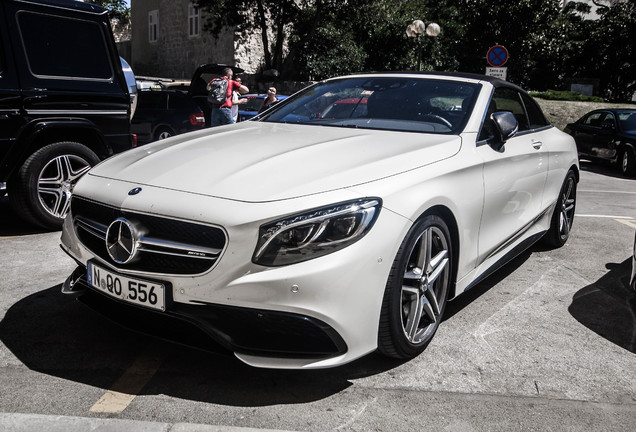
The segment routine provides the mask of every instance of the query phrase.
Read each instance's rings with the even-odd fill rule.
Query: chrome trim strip
[[[74,111],[70,110],[26,110],[27,114],[32,115],[92,115],[128,115],[128,112],[124,110],[78,110]]]
[[[550,206],[543,211],[535,218],[503,242],[500,246],[495,248],[484,260],[488,260],[497,254],[506,249],[520,238],[541,219],[547,214],[552,206]]]
[[[221,249],[215,248],[208,248],[197,246],[192,246],[187,244],[170,242],[152,238],[148,238],[141,235],[139,241],[139,245],[145,245],[175,250],[180,250],[184,252],[186,256],[196,258],[208,258],[212,259],[220,255]],[[150,249],[143,248],[144,251],[162,254],[179,255],[181,254],[172,253]],[[214,257],[195,255],[200,254],[212,255]],[[195,254],[192,255],[188,254],[191,252]]]

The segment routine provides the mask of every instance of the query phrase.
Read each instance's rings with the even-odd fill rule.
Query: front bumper
[[[62,286],[62,293],[76,295],[81,302],[116,322],[128,328],[174,342],[214,352],[231,352],[246,356],[320,360],[344,354],[348,350],[345,342],[335,330],[325,323],[315,318],[292,313],[227,306],[215,304],[182,304],[173,302],[165,312],[158,312],[119,301],[93,289],[88,285],[85,266],[79,266]]]

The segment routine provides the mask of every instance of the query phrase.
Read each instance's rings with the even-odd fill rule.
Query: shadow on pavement
[[[537,243],[521,253],[516,257],[497,270],[491,275],[467,291],[448,303],[444,314],[443,321],[448,320],[482,295],[505,279],[525,263],[530,257],[533,251],[538,251],[547,250],[539,243]]]
[[[628,289],[628,283],[631,272],[631,258],[619,264],[615,263],[605,264],[609,272],[593,284],[587,286],[575,293],[569,311],[574,318],[586,327],[611,342],[631,352],[636,353],[636,293]]]
[[[49,231],[43,228],[35,226],[26,222],[18,215],[13,211],[9,203],[8,196],[0,197],[0,237],[11,236],[15,236],[44,233]]]
[[[24,298],[11,306],[0,323],[0,340],[26,367],[42,373],[108,390],[137,359],[150,352],[159,358],[161,366],[140,394],[150,395],[163,394],[188,400],[235,406],[260,406],[309,402],[323,399],[342,391],[352,385],[350,380],[380,373],[399,366],[402,362],[388,359],[374,354],[339,368],[301,371],[257,369],[247,366],[232,356],[214,354],[174,344],[124,329],[89,309],[73,298],[62,295],[58,285]]]
[[[602,161],[596,162],[585,160],[580,160],[580,166],[581,170],[598,174],[614,178],[623,179],[630,180],[628,179],[636,180],[636,178],[623,176],[618,166],[609,162]]]

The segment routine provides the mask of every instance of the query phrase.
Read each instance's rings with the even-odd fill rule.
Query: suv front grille
[[[74,228],[81,243],[97,256],[119,269],[154,273],[187,275],[200,274],[212,268],[225,246],[226,238],[224,231],[217,227],[128,211],[98,203],[74,196],[71,203],[71,210]],[[137,246],[137,252],[135,258],[125,264],[115,262],[108,253],[106,243],[106,235],[109,225],[119,217],[131,222],[141,234]]]

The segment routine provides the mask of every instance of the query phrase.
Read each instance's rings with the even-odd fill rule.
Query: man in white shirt
[[[233,123],[236,123],[238,120],[238,113],[239,109],[238,105],[247,103],[247,99],[241,99],[240,97],[240,93],[237,91],[233,91],[232,94],[232,105],[231,110]],[[239,76],[234,80],[242,84],[242,80]]]

